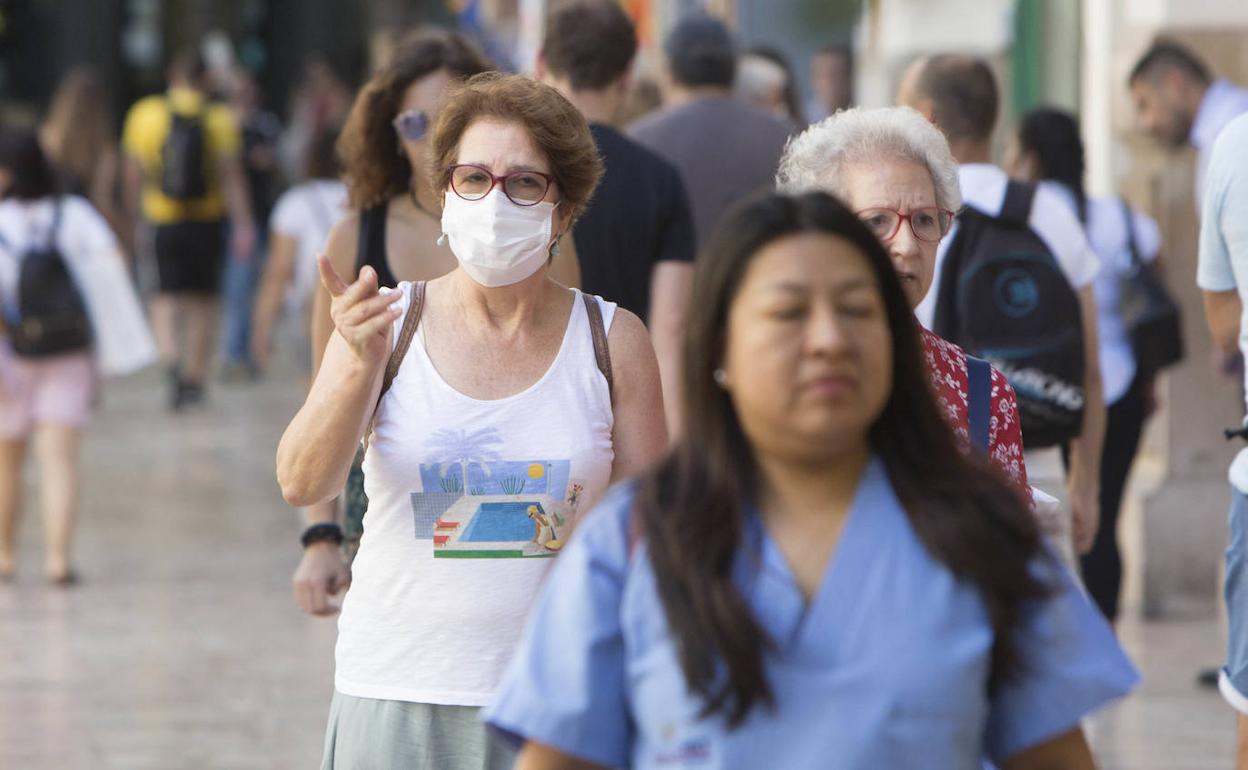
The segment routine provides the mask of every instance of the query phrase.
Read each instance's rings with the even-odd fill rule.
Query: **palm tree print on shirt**
[[[434,461],[437,465],[442,491],[471,494],[473,489],[469,486],[468,468],[469,464],[477,464],[485,474],[489,474],[488,463],[500,460],[501,456],[494,447],[504,442],[495,427],[471,430],[442,428],[430,435],[426,442],[426,447],[432,457],[442,458]],[[453,474],[457,469],[460,473],[457,479]]]

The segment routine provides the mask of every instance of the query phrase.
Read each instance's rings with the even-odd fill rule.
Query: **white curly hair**
[[[829,192],[843,199],[847,198],[842,169],[846,164],[863,162],[874,163],[887,158],[898,158],[915,162],[927,168],[933,181],[937,205],[955,212],[961,208],[962,202],[957,164],[943,134],[918,112],[908,107],[854,108],[841,111],[811,126],[787,143],[776,178],[777,190],[782,193],[797,194],[818,190]]]

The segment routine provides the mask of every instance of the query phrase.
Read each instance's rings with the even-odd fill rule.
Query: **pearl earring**
[[[550,247],[550,254],[551,258],[559,256],[560,252],[560,244],[557,239]]]
[[[721,368],[716,368],[713,373],[713,379],[721,388],[725,388],[727,383],[728,377],[726,371]]]
[[[444,246],[447,241],[447,234],[442,232],[436,241],[437,246]]]

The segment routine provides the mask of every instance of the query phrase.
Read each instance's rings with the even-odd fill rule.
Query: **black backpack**
[[[1085,399],[1083,384],[1085,368],[1083,336],[1079,299],[1050,249],[1028,224],[1036,186],[1010,181],[1000,214],[994,217],[969,207],[960,214],[958,229],[946,255],[941,274],[933,331],[989,362],[1004,374],[1017,393],[1024,444],[1028,449],[1058,445],[1080,435]]]
[[[60,201],[55,204],[51,230],[46,243],[30,246],[20,257],[15,307],[6,314],[14,352],[21,357],[36,358],[86,350],[91,344],[91,326],[84,300],[56,243],[61,214]]]
[[[202,113],[184,114],[177,112],[169,102],[168,109],[170,116],[170,129],[162,150],[161,177],[161,192],[169,198],[183,201],[200,199],[208,195],[207,153]]]

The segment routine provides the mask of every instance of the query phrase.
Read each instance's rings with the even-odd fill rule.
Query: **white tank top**
[[[516,646],[541,583],[577,515],[587,511],[608,486],[614,457],[612,437],[613,418],[607,382],[596,363],[589,318],[579,291],[574,290],[571,317],[554,363],[534,385],[511,397],[485,401],[471,398],[450,387],[435,369],[418,333],[381,404],[363,465],[369,505],[360,546],[339,621],[335,686],[343,695],[434,704],[486,706]],[[608,330],[617,306],[598,299]],[[403,282],[401,306],[405,314],[413,286]],[[393,328],[396,341],[404,318],[401,313]]]

